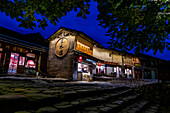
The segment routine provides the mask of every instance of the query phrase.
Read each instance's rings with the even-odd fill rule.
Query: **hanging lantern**
[[[100,63],[99,61],[98,66],[101,66],[101,62]]]
[[[79,60],[81,63],[82,59],[82,56],[79,56]]]

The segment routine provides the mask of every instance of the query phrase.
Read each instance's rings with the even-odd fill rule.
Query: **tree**
[[[77,13],[77,17],[87,18],[86,15],[91,13],[88,11],[90,4],[89,5],[90,0],[1,0],[0,5],[0,10],[1,12],[5,12],[6,15],[11,17],[12,19],[15,18],[19,22],[21,22],[22,23],[18,26],[21,27],[29,28],[33,29],[38,26],[38,27],[42,27],[44,30],[47,25],[48,27],[47,20],[50,20],[50,24],[51,23],[55,25],[57,21],[58,23],[62,16],[68,15],[66,14],[74,9],[76,11],[76,13],[78,8],[80,9],[78,13]]]
[[[136,53],[141,52],[153,50],[155,55],[158,50],[162,53],[165,47],[169,50],[169,47],[170,43],[166,42],[166,39],[170,39],[169,38],[170,31],[169,33],[170,26],[168,23],[170,20],[170,10],[169,12],[170,5],[168,1],[166,0],[157,1],[143,0],[111,0],[106,2],[105,0],[98,0],[98,9],[100,13],[98,16],[98,20],[99,20],[101,26],[105,28],[109,28],[109,29],[107,33],[108,36],[112,37],[109,43],[111,48],[117,48],[122,50],[123,51],[131,50],[133,49]]]
[[[99,25],[105,28],[109,28],[109,29],[106,35],[111,37],[109,44],[110,44],[110,48],[115,48],[119,49],[123,51],[132,50],[132,49],[136,52],[142,52],[146,51],[153,50],[155,54],[158,50],[162,53],[165,47],[170,50],[170,43],[167,42],[166,39],[169,39],[169,35],[170,33],[168,29],[170,27],[168,23],[169,23],[170,19],[169,11],[170,5],[168,0],[92,0],[98,2],[98,12],[99,10],[98,20],[100,23]],[[67,13],[73,10],[77,12],[77,17],[87,18],[86,15],[89,14],[90,0],[31,0],[1,0],[0,7],[0,12],[4,12],[12,18],[16,18],[17,21],[22,23],[18,27],[22,27],[34,29],[38,24],[38,27],[42,27],[44,30],[47,25],[48,27],[47,20],[49,20],[52,24],[56,24],[61,18],[63,16],[67,15]]]

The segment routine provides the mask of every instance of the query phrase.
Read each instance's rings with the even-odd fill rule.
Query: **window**
[[[8,74],[16,74],[17,72],[17,67],[19,54],[15,53],[11,53],[10,61],[8,70]]]
[[[25,57],[20,56],[19,62],[19,66],[20,65],[24,66],[25,61]]]
[[[109,57],[111,57],[111,55],[113,54],[109,53]]]
[[[31,60],[28,60],[25,67],[28,68],[35,68],[35,61]]]
[[[1,54],[0,52],[0,62],[1,60],[2,52]]]
[[[35,58],[35,54],[29,53],[25,56]]]
[[[1,53],[3,50],[3,48],[0,48],[0,62],[1,60],[2,53]]]

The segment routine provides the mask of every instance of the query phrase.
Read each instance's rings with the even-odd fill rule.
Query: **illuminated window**
[[[24,66],[25,61],[25,57],[21,57],[20,55],[19,64],[20,65]]]
[[[9,74],[16,74],[17,73],[17,69],[18,59],[19,54],[15,53],[11,53],[10,61],[8,71]]]
[[[10,49],[10,45],[6,45],[6,49]]]
[[[28,60],[25,67],[30,68],[35,68],[35,62],[32,60]]]
[[[0,48],[0,51],[3,51],[3,48]]]
[[[2,53],[0,53],[0,61],[1,61],[1,59]],[[0,48],[0,52],[2,51],[3,51],[3,48]]]
[[[16,47],[13,47],[13,50],[16,51],[17,50]]]
[[[109,53],[109,57],[111,57],[111,55],[113,54]]]
[[[0,53],[0,61],[1,59],[2,53]]]
[[[35,54],[29,53],[25,56],[35,58]]]
[[[82,72],[82,67],[81,63],[78,63],[78,72]]]
[[[114,72],[116,72],[116,67],[114,67]]]

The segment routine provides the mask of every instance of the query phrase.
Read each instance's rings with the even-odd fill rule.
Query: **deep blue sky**
[[[48,22],[49,25],[47,26],[45,30],[44,30],[41,28],[35,28],[34,30],[22,28],[18,27],[19,24],[20,23],[15,20],[17,19],[12,19],[8,16],[5,15],[5,13],[1,13],[0,11],[0,26],[4,27],[17,32],[25,34],[28,33],[35,33],[40,32],[44,38],[48,38],[50,36],[62,26],[65,27],[81,31],[85,33],[100,43],[104,46],[106,47],[108,46],[107,43],[109,41],[109,37],[106,37],[105,34],[107,30],[98,25],[97,16],[99,12],[97,10],[97,4],[96,2],[92,2],[92,4],[90,8],[90,15],[87,16],[87,19],[84,19],[76,17],[76,15],[77,13],[73,11],[68,13],[67,16],[61,18],[60,22],[55,26],[56,25],[51,24]],[[169,51],[165,49],[162,55],[159,51],[156,55],[153,55],[152,51],[144,54],[146,54],[159,58],[167,60],[170,60],[170,51]],[[169,41],[170,43],[170,40]]]

